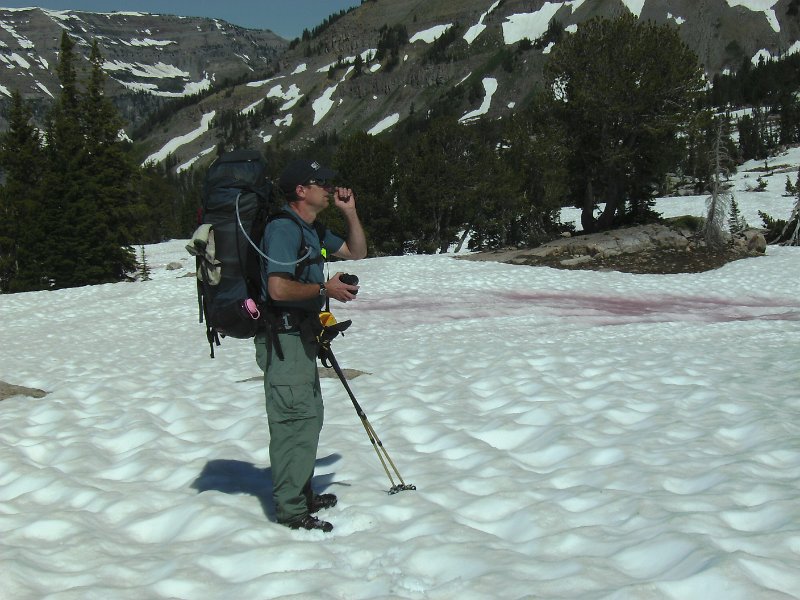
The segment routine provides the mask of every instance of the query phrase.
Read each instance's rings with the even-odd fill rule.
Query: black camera
[[[352,285],[354,286],[359,284],[359,278],[355,275],[343,273],[339,277],[340,281],[348,285]],[[355,296],[358,290],[352,292]]]

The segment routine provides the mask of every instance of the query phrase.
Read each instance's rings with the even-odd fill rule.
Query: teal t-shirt
[[[261,250],[270,259],[262,259],[263,290],[267,290],[266,281],[269,274],[288,273],[295,280],[306,283],[322,283],[326,281],[321,250],[323,244],[329,254],[337,252],[344,243],[343,239],[326,228],[322,246],[314,226],[305,222],[290,207],[285,206],[283,210],[290,214],[289,218],[274,218],[268,223],[261,244]],[[319,297],[302,302],[273,302],[274,307],[281,308],[301,309],[311,312],[318,312],[324,305],[324,298]],[[298,266],[298,259],[305,256],[308,251],[309,255]]]

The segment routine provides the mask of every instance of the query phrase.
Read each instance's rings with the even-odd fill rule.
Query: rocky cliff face
[[[38,9],[0,9],[0,61],[7,68],[0,70],[0,98],[9,96],[12,90],[18,90],[25,98],[44,104],[57,95],[59,86],[55,71],[62,32],[66,30],[76,43],[76,52],[87,60],[93,39],[97,40],[105,60],[104,69],[109,77],[109,94],[116,99],[133,98],[142,94],[156,99],[185,96],[210,88],[212,84],[271,71],[289,43],[270,31],[250,30],[209,19],[132,12],[96,13]],[[152,108],[160,103],[144,101],[143,106]]]
[[[224,87],[176,114],[168,123],[139,140],[157,162],[171,152],[185,166],[207,155],[218,141],[216,132],[207,128],[211,117],[223,110],[245,113],[257,111],[267,99],[278,103],[278,114],[254,126],[252,139],[269,143],[282,137],[286,143],[299,145],[325,132],[345,133],[359,128],[377,135],[447,96],[465,119],[499,118],[523,104],[532,94],[551,46],[517,52],[523,40],[540,38],[554,19],[569,35],[583,22],[597,16],[612,17],[628,10],[643,20],[676,26],[683,39],[698,55],[709,74],[740,67],[743,61],[800,51],[800,22],[796,0],[465,0],[369,0],[332,23],[313,39],[291,46],[272,32],[242,29],[220,21],[138,13],[101,14],[21,9],[0,9],[0,59],[7,69],[0,69],[0,100],[15,88],[44,107],[58,91],[54,72],[60,35],[65,28],[76,39],[83,54],[87,55],[92,38],[100,42],[113,96],[132,125],[160,106],[165,98],[184,96],[222,82],[247,76],[249,83]],[[409,35],[394,67],[374,59],[383,30],[402,25]],[[430,59],[437,40],[449,34],[453,39],[443,60]],[[364,64],[359,75],[354,68],[357,62]]]

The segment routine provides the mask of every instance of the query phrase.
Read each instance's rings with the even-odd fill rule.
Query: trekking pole
[[[416,490],[415,486],[410,484],[406,484],[388,453],[368,419],[352,391],[343,372],[340,367],[330,347],[329,343],[325,343],[323,347],[326,357],[335,371],[343,386],[348,394],[377,455],[391,483],[391,487],[388,492],[391,495],[400,491],[411,490]],[[396,485],[387,465],[387,461],[398,479],[400,483]]]

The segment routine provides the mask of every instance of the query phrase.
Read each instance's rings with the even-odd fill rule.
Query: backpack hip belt
[[[266,314],[266,320],[269,339],[280,361],[284,359],[279,337],[280,334],[299,333],[302,340],[307,343],[318,344],[318,334],[322,329],[319,319],[318,313],[291,309],[287,310],[269,310]]]
[[[292,333],[300,331],[303,322],[313,315],[305,311],[288,309],[289,310],[269,310],[267,313],[267,322],[269,327],[279,333]]]

